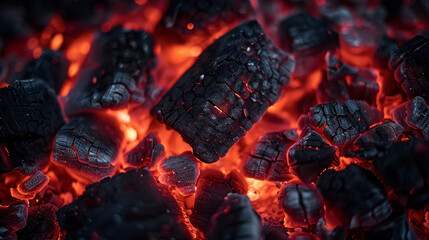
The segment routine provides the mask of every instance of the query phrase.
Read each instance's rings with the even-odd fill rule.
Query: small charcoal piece
[[[418,137],[423,137],[429,141],[429,107],[425,101],[422,97],[416,97],[404,103],[392,111],[392,115],[394,120],[398,123],[405,127],[405,131],[410,132]]]
[[[29,62],[25,65],[24,70],[21,74],[20,79],[24,79],[37,78],[41,79],[47,83],[50,87],[54,89],[57,94],[59,93],[63,84],[67,77],[68,69],[69,65],[67,60],[61,52],[45,49],[39,57]]]
[[[157,138],[154,133],[149,133],[139,144],[127,153],[124,158],[125,159],[125,163],[136,168],[142,168],[154,165],[156,161],[157,161],[164,156],[164,148],[162,144],[160,144]]]
[[[351,229],[362,227],[373,227],[388,218],[392,211],[392,207],[388,201],[384,189],[381,184],[372,173],[354,164],[350,164],[345,170],[337,171],[331,169],[326,171],[321,175],[316,184],[318,189],[322,195],[325,203],[326,216],[333,225],[341,225]]]
[[[353,157],[357,158],[361,160],[373,160],[381,153],[382,153],[401,137],[404,129],[404,127],[389,120],[384,122],[384,123],[376,125],[363,133],[355,140],[353,144],[354,149],[350,151],[346,155],[346,157]]]
[[[49,177],[44,174],[40,171],[37,171],[37,172],[33,174],[27,179],[23,182],[18,185],[17,188],[11,188],[11,195],[15,198],[26,200],[34,199],[37,193],[38,193],[47,185],[49,181]]]
[[[327,51],[335,49],[338,45],[338,34],[323,20],[317,19],[306,13],[301,13],[288,17],[280,22],[279,28],[280,46],[285,50],[293,54],[297,62],[297,67],[294,72],[295,75],[300,77],[307,75],[323,64],[323,60]]]
[[[151,36],[143,30],[137,31],[127,30],[119,26],[106,33],[102,33],[92,44],[92,48],[84,65],[75,87],[71,91],[66,100],[65,110],[67,115],[73,115],[77,113],[95,109],[121,109],[126,107],[130,103],[143,103],[152,99],[156,93],[150,73],[155,64],[155,59],[153,49],[153,41]]]
[[[377,81],[377,73],[373,69],[367,68],[369,69],[362,70],[355,76],[351,77],[351,82],[349,85],[349,90],[351,99],[356,100],[360,100],[365,101],[372,106],[376,106],[377,97],[380,87]]]
[[[349,100],[343,104],[336,102],[316,105],[312,108],[310,113],[312,122],[319,130],[323,129],[323,135],[334,144],[340,146],[345,145],[354,139],[361,133],[368,129],[371,125],[381,121],[383,118],[383,114],[375,108],[370,106],[366,102]]]
[[[61,109],[54,91],[40,79],[29,79],[27,80],[17,80],[11,86],[0,89],[0,174],[14,169],[18,169],[28,174],[43,168],[49,162],[49,158],[52,150],[52,145],[55,135],[64,123],[64,120]]]
[[[386,69],[388,68],[388,64],[391,54],[398,50],[398,46],[394,40],[389,38],[388,36],[383,36],[379,43],[379,44],[375,51],[374,56],[374,65],[379,68],[383,68]]]
[[[195,63],[175,84],[152,110],[152,115],[169,127],[179,132],[185,141],[192,146],[194,155],[204,162],[209,163],[216,162],[221,157],[225,156],[228,151],[262,116],[268,107],[278,100],[282,85],[289,82],[294,63],[290,56],[275,47],[262,30],[260,26],[255,20],[241,24],[217,40],[202,53]]]
[[[182,211],[169,190],[157,184],[150,172],[144,169],[136,171],[134,170],[119,174],[111,178],[106,178],[99,182],[87,186],[84,193],[76,200],[72,203],[61,208],[57,213],[58,222],[62,229],[67,231],[67,239],[91,239],[94,235],[101,239],[192,239],[186,226]]]
[[[410,99],[415,97],[420,96],[429,102],[429,56],[429,39],[422,36],[416,36],[400,48],[392,53],[389,62],[389,68],[394,72],[395,80],[400,83],[403,90]]]
[[[196,183],[198,178],[200,174],[200,170],[197,164],[197,159],[193,156],[191,152],[186,152],[182,154],[177,156],[171,156],[161,161],[158,166],[158,172],[160,173],[159,180],[162,183],[166,185],[173,185],[182,195],[187,196],[195,193]]]
[[[287,130],[282,132],[274,132],[265,134],[258,142],[253,152],[247,160],[244,167],[244,174],[249,177],[262,180],[279,181],[286,181],[292,179],[293,175],[289,172],[289,168],[287,164],[287,152],[289,148],[299,138],[295,130]]]
[[[18,200],[13,202],[8,206],[1,206],[0,204],[0,226],[3,227],[7,228],[10,232],[14,232],[21,229],[25,227],[27,223],[28,211],[28,205],[29,205],[28,201],[24,200]]]
[[[253,14],[253,8],[248,0],[241,0],[231,1],[225,0],[211,1],[189,0],[171,0],[167,10],[160,23],[162,27],[169,31],[171,37],[171,30],[181,35],[188,35],[193,33],[196,31],[201,31],[205,32],[218,31],[223,25],[245,20]]]
[[[322,217],[318,222],[316,226],[316,230],[315,231],[320,240],[345,240],[345,229],[341,226],[337,226],[335,229],[331,230],[326,229],[326,224],[324,219]]]
[[[341,79],[329,81],[325,75],[324,72],[322,78],[322,79],[316,91],[317,102],[320,103],[327,103],[331,102],[336,101],[344,102],[350,99],[351,99],[349,92],[348,85],[346,79],[343,78]]]
[[[53,160],[57,163],[63,166],[75,174],[93,181],[97,181],[104,177],[111,175],[115,168],[115,164],[120,146],[123,138],[123,134],[114,120],[106,116],[92,115],[85,115],[73,118],[65,125],[59,131],[55,140],[55,144],[53,156]]]
[[[408,219],[405,215],[401,214],[401,215],[396,214],[391,216],[379,225],[370,228],[366,228],[362,230],[360,234],[358,235],[359,239],[368,240],[376,239],[379,240],[390,240],[394,239],[403,240],[417,240],[419,239],[413,229],[410,225]]]
[[[228,240],[232,239],[239,240],[258,240],[262,239],[262,225],[260,216],[253,210],[251,202],[247,196],[235,193],[231,193],[226,196],[224,203],[219,208],[216,214],[212,218],[212,227],[207,235],[207,239],[212,240]]]
[[[343,79],[347,76],[355,75],[358,73],[358,69],[350,66],[346,64],[340,60],[335,56],[328,52],[326,56],[327,66],[327,77],[328,81]]]
[[[307,131],[303,131],[302,138],[289,149],[288,156],[288,164],[292,173],[296,175],[301,181],[307,184],[313,182],[319,175],[322,171],[331,166],[332,162],[337,162],[338,160],[336,153],[337,148],[327,143],[320,134],[312,130]]]
[[[205,170],[200,176],[197,183],[197,189],[195,199],[195,203],[193,212],[190,218],[191,223],[196,227],[204,232],[208,231],[211,225],[210,223],[212,217],[217,211],[224,201],[224,198],[230,193],[247,194],[247,185],[245,181],[238,172],[233,171],[229,175],[225,176],[222,172],[215,170]]]
[[[17,231],[17,235],[18,239],[28,240],[37,239],[58,239],[60,229],[56,219],[56,213],[58,209],[57,207],[49,203],[31,207],[30,207],[28,211],[28,218],[26,226],[22,230]]]
[[[293,182],[289,182],[282,187],[279,193],[279,203],[281,208],[285,211],[286,215],[285,219],[287,227],[300,227],[307,228],[316,225],[320,218],[324,216],[323,202],[321,196],[315,188],[308,185],[298,184]]]
[[[390,187],[392,187],[398,194],[407,196],[417,194],[421,197],[426,196],[426,202],[429,201],[429,194],[424,194],[418,190],[423,190],[428,193],[427,188],[423,188],[429,184],[429,142],[421,139],[411,139],[411,141],[395,143],[380,157],[374,161],[374,166],[381,174]],[[423,201],[415,201],[418,199],[413,199],[412,203],[414,202],[413,206],[408,207],[417,208],[423,207],[418,203]]]

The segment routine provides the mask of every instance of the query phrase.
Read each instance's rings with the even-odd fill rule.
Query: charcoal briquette
[[[422,137],[429,140],[429,107],[425,101],[422,97],[416,97],[404,103],[399,106],[392,111],[392,115],[394,120],[398,123],[405,127],[405,131],[418,137]]]
[[[32,194],[40,192],[48,183],[50,179],[49,178],[49,177],[44,174],[40,171],[37,171],[37,172],[33,174],[26,180],[23,183],[19,184],[17,188],[20,193],[27,194]]]
[[[159,142],[158,138],[152,133],[150,133],[140,141],[140,143],[128,152],[125,155],[124,159],[125,163],[136,168],[142,168],[152,166],[161,158],[163,157],[164,153],[164,149],[163,145]]]

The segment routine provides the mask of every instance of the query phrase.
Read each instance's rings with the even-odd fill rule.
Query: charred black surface
[[[25,66],[21,76],[19,78],[24,79],[36,78],[44,80],[50,87],[54,89],[57,94],[59,93],[62,86],[67,76],[69,64],[66,58],[61,52],[45,49],[42,53],[40,57],[29,62]]]
[[[429,39],[422,36],[417,36],[410,40],[402,47],[392,53],[389,62],[389,67],[394,73],[395,78],[398,83],[400,83],[403,90],[410,99],[415,97],[420,96],[429,102]]]
[[[125,155],[125,163],[137,168],[142,168],[154,165],[156,161],[163,157],[164,153],[164,148],[162,144],[160,144],[157,138],[154,133],[149,133],[142,141]]]
[[[25,227],[27,223],[28,211],[28,207],[29,203],[25,200],[18,200],[11,203],[7,206],[0,206],[0,228],[4,228],[0,233],[0,237],[7,237],[2,235],[6,229],[9,233],[8,235],[14,234],[17,231]]]
[[[387,36],[383,36],[379,43],[379,44],[376,49],[374,55],[374,65],[380,68],[388,68],[388,64],[390,57],[394,52],[398,50],[398,46],[395,41]]]
[[[178,239],[190,239],[191,237],[187,229],[186,229],[182,212],[174,198],[168,190],[158,185],[150,173],[146,170],[133,171],[135,170],[104,179],[100,182],[92,184],[86,187],[85,193],[72,203],[61,208],[57,213],[58,222],[62,229],[67,231],[66,239],[91,239],[95,234],[98,238],[109,239],[169,239],[173,238]]]
[[[207,239],[212,240],[226,240],[230,239],[243,240],[258,240],[262,239],[262,225],[260,216],[253,210],[251,202],[247,196],[235,193],[229,193],[227,196],[223,204],[219,208],[216,214],[212,218],[212,227],[207,235]]]
[[[394,142],[398,140],[403,133],[404,127],[389,120],[381,124],[376,125],[363,133],[353,142],[354,149],[346,154],[347,157],[355,157],[362,160],[373,160],[381,153],[382,153],[391,146]]]
[[[17,80],[10,87],[0,88],[0,174],[17,168],[26,173],[30,173],[42,168],[46,165],[49,160],[55,135],[64,123],[62,112],[54,91],[47,86],[41,79],[29,79],[27,80]]]
[[[30,207],[28,211],[28,218],[26,226],[22,229],[16,232],[18,239],[30,240],[39,239],[57,239],[59,235],[60,229],[55,215],[58,209],[57,207],[49,203],[46,204]]]
[[[293,175],[289,172],[289,168],[287,164],[287,152],[289,148],[299,138],[295,130],[287,130],[282,132],[274,132],[265,134],[259,141],[244,166],[244,174],[249,177],[264,180],[266,179],[272,181],[284,181],[292,179]]]
[[[285,211],[288,220],[287,224],[291,227],[300,227],[307,228],[313,226],[317,224],[320,218],[324,216],[323,202],[321,197],[315,188],[305,185],[295,183],[291,182],[284,185],[281,189],[279,193],[279,203],[281,208]]]
[[[158,166],[158,170],[160,174],[159,181],[164,184],[169,185],[175,186],[180,193],[185,196],[193,194],[195,190],[197,180],[200,174],[200,170],[197,164],[197,159],[193,156],[191,152],[186,152],[182,154],[175,156],[171,156],[161,161]]]
[[[405,127],[405,131],[418,137],[423,137],[427,140],[429,140],[429,107],[425,101],[422,97],[416,97],[404,103],[392,111],[393,119],[398,123]]]
[[[358,69],[350,66],[346,64],[339,59],[335,56],[329,53],[328,53],[326,57],[327,57],[327,77],[328,81],[338,80],[343,79],[347,76],[350,76],[355,75],[358,73]]]
[[[323,197],[326,209],[327,217],[339,224],[352,229],[362,227],[372,227],[384,221],[392,213],[392,208],[390,204],[387,200],[386,195],[382,186],[371,172],[363,169],[356,165],[352,164],[342,171],[328,170],[323,173],[316,184]]]
[[[71,91],[66,100],[65,110],[67,115],[71,115],[93,109],[120,109],[124,108],[131,103],[142,103],[153,100],[158,91],[154,88],[153,80],[150,73],[155,64],[155,59],[153,49],[153,41],[151,36],[146,32],[142,30],[139,31],[127,30],[121,27],[117,27],[106,33],[101,33],[97,39],[91,44],[92,48],[84,65],[75,87]]]
[[[344,227],[340,226],[337,226],[335,229],[331,230],[326,229],[325,222],[325,221],[322,217],[318,222],[316,226],[316,230],[315,231],[316,235],[321,239],[319,240],[344,240],[346,235]]]
[[[341,146],[348,143],[358,136],[358,135],[366,130],[373,124],[381,121],[383,117],[383,114],[375,108],[370,106],[366,102],[349,100],[343,104],[336,102],[316,105],[311,110],[310,116],[313,123],[318,129],[325,127],[323,130],[323,135],[334,144]]]
[[[75,174],[82,176],[93,181],[97,181],[104,177],[113,174],[115,162],[117,158],[119,149],[122,142],[123,134],[117,125],[116,121],[105,116],[91,115],[85,115],[73,118],[65,125],[61,128],[56,137],[53,158],[55,162],[65,167]]]
[[[289,76],[295,63],[288,55],[276,48],[263,32],[260,25],[255,21],[249,21],[235,28],[220,38],[203,52],[192,67],[183,75],[152,110],[152,115],[169,127],[179,132],[185,141],[192,146],[194,155],[206,163],[216,162],[219,158],[224,156],[232,146],[236,142],[260,119],[268,107],[278,100],[282,85],[291,81]]]
[[[245,180],[236,172],[232,172],[226,176],[221,172],[216,170],[205,170],[201,175],[198,180],[193,213],[190,217],[190,220],[193,225],[202,231],[205,232],[210,229],[212,216],[217,212],[219,208],[223,203],[226,196],[230,193],[246,194],[247,190],[247,186]]]
[[[334,162],[338,161],[336,154],[336,147],[329,145],[323,138],[320,134],[315,131],[311,130],[306,133],[305,130],[301,139],[289,149],[288,156],[288,165],[290,166],[291,172],[295,174],[301,181],[308,184],[314,181],[324,169],[328,168]]]

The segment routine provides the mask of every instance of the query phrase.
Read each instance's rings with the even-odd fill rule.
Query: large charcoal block
[[[328,170],[322,174],[317,183],[317,187],[322,195],[325,203],[327,218],[334,223],[342,225],[349,228],[372,227],[380,223],[390,216],[392,208],[387,199],[386,194],[381,184],[372,173],[359,167],[359,166],[352,164],[342,171]]]
[[[244,173],[246,176],[262,180],[267,179],[273,181],[283,181],[292,179],[293,175],[289,172],[289,168],[287,164],[287,152],[289,148],[299,138],[295,130],[287,130],[282,132],[276,132],[268,133],[260,139],[253,152],[247,160],[244,166]]]
[[[425,101],[422,97],[416,97],[404,103],[398,107],[393,110],[392,113],[393,119],[404,127],[406,132],[410,132],[418,137],[423,137],[429,141],[429,107]]]
[[[242,240],[258,240],[262,239],[262,225],[260,216],[253,210],[251,202],[247,196],[235,193],[231,193],[226,196],[224,203],[219,208],[216,214],[212,218],[213,225],[207,235],[209,240],[227,240],[231,239]]]
[[[117,27],[108,32],[100,34],[98,38],[93,42],[91,50],[85,62],[75,86],[67,97],[65,107],[66,114],[70,115],[94,109],[122,109],[126,107],[131,103],[143,103],[152,99],[157,92],[153,84],[153,80],[150,73],[155,64],[155,59],[153,49],[153,41],[151,36],[146,32],[142,30],[138,31],[127,30],[121,27]]]
[[[43,80],[37,79],[30,79],[26,80],[17,80],[10,87],[0,88],[0,173],[17,169],[30,173],[42,168],[48,163],[53,146],[55,135],[64,123],[64,120],[60,106],[53,90],[49,88]]]
[[[185,141],[191,145],[195,156],[207,163],[215,162],[226,154],[233,144],[239,140],[262,116],[268,107],[277,101],[283,85],[289,82],[294,63],[292,59],[285,53],[277,49],[262,30],[260,25],[255,21],[249,21],[235,28],[220,38],[203,52],[192,67],[183,75],[152,110],[152,115],[169,127],[179,132]]]
[[[98,180],[113,173],[115,168],[115,164],[123,138],[123,134],[114,120],[104,116],[92,115],[84,115],[72,119],[65,125],[61,128],[56,137],[53,158],[55,162],[65,167],[73,173],[94,181]]]
[[[429,39],[422,36],[417,36],[410,40],[402,47],[392,53],[389,60],[389,68],[394,72],[395,80],[400,83],[402,88],[409,98],[420,96],[427,101],[429,100]]]
[[[102,239],[191,239],[190,233],[186,227],[182,211],[169,190],[158,185],[149,171],[145,170],[134,171],[132,170],[87,186],[84,193],[76,200],[72,203],[61,208],[57,213],[58,222],[62,229],[67,231],[67,239],[90,239],[95,236]]]

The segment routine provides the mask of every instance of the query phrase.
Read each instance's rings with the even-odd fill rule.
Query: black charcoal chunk
[[[30,177],[20,184],[19,184],[17,188],[20,193],[25,194],[34,194],[40,192],[48,183],[50,179],[49,177],[44,174],[40,171],[38,171],[33,174]]]
[[[44,80],[50,87],[54,89],[57,94],[59,93],[63,84],[67,77],[68,69],[69,65],[67,60],[61,52],[45,49],[42,53],[38,58],[31,61],[26,64],[22,73],[21,78],[22,79],[38,78]]]
[[[292,179],[293,175],[289,172],[289,168],[287,164],[287,152],[289,148],[299,138],[295,130],[287,130],[282,132],[274,132],[265,134],[259,141],[249,158],[247,160],[244,166],[244,174],[249,177],[262,180],[279,181],[286,181]]]
[[[141,142],[131,150],[127,152],[124,158],[125,163],[131,166],[138,168],[142,168],[152,166],[156,163],[155,162],[164,156],[164,148],[162,144],[160,144],[157,138],[154,133],[150,133],[144,138],[143,138]]]
[[[171,194],[169,190],[157,184],[155,180],[148,170],[143,169],[138,171],[129,171],[87,186],[84,193],[76,200],[72,203],[63,207],[57,212],[57,216],[59,224],[62,229],[67,231],[66,239],[90,239],[94,237],[104,239],[192,239],[186,226],[182,211],[175,199]]]
[[[56,217],[57,207],[49,203],[31,207],[30,207],[28,211],[28,220],[26,226],[22,230],[17,231],[17,235],[18,239],[28,240],[45,239],[58,239],[60,233],[60,229]]]
[[[77,81],[76,85],[71,91],[66,100],[65,110],[67,115],[73,115],[80,112],[97,109],[122,109],[133,103],[144,103],[152,100],[157,91],[154,86],[153,80],[150,73],[155,64],[155,59],[153,49],[153,41],[151,36],[146,32],[142,30],[139,31],[127,30],[119,26],[106,33],[101,33],[99,37],[91,44],[92,48],[85,62]]]
[[[395,80],[400,83],[403,90],[410,99],[415,97],[420,96],[429,102],[429,39],[422,36],[416,36],[400,48],[392,53],[389,62],[389,68],[394,72]]]
[[[53,160],[75,174],[93,181],[97,181],[104,177],[111,175],[115,169],[115,165],[121,143],[123,138],[123,134],[117,125],[116,121],[106,116],[92,115],[84,115],[70,119],[68,123],[61,128],[56,137],[53,156]]]
[[[381,153],[382,153],[392,145],[396,141],[401,137],[404,129],[404,127],[389,120],[388,120],[383,123],[376,125],[363,133],[354,141],[353,146],[354,149],[350,151],[346,154],[346,157],[355,157],[361,160],[373,160]]]
[[[55,135],[64,123],[64,120],[61,109],[54,91],[40,79],[29,79],[27,80],[17,80],[11,86],[0,89],[0,174],[14,169],[18,169],[26,173],[30,173],[42,168],[49,162],[49,157],[52,151]]]
[[[159,180],[163,184],[175,186],[180,193],[185,196],[191,195],[195,193],[196,183],[198,178],[200,174],[200,170],[197,164],[197,159],[193,156],[191,152],[186,152],[182,154],[175,156],[171,156],[161,161],[158,166],[158,172],[160,173]]]
[[[416,135],[416,137],[422,137],[429,141],[429,107],[425,101],[422,97],[416,97],[404,103],[392,111],[392,115],[394,120],[398,123],[405,127],[405,131],[410,133]]]
[[[195,63],[175,84],[152,110],[152,115],[169,127],[180,133],[185,141],[192,145],[194,156],[207,163],[216,162],[219,158],[225,156],[228,151],[262,116],[268,107],[278,100],[282,86],[290,81],[290,73],[294,67],[294,63],[290,56],[275,47],[262,30],[260,26],[255,20],[241,24],[217,40],[202,53]]]
[[[288,227],[296,227],[307,228],[313,226],[317,224],[320,218],[324,216],[323,202],[321,197],[316,188],[307,185],[299,184],[292,182],[283,185],[279,193],[279,203],[281,208],[285,211],[286,215],[286,223]]]
[[[372,227],[382,222],[388,218],[392,211],[392,207],[388,201],[384,189],[381,184],[372,173],[354,164],[350,164],[346,169],[340,171],[328,170],[323,173],[316,184],[318,189],[322,195],[324,200],[327,218],[334,224],[341,225],[352,229],[362,227]]]
[[[340,226],[335,227],[335,229],[331,230],[326,229],[325,222],[325,221],[322,217],[318,222],[316,226],[316,231],[315,229],[316,234],[320,239],[321,240],[345,240],[345,231],[344,227]]]
[[[212,240],[228,240],[232,239],[239,240],[258,240],[262,239],[262,225],[260,216],[253,210],[251,202],[247,196],[235,193],[231,193],[226,196],[224,203],[219,208],[216,214],[212,218],[212,227],[207,235],[207,239]]]
[[[28,205],[29,205],[28,201],[24,200],[18,200],[11,203],[7,206],[1,206],[0,204],[0,226],[5,228],[10,232],[14,232],[21,229],[25,227],[27,223],[28,213]]]
[[[349,100],[343,104],[336,102],[316,105],[311,110],[311,119],[318,129],[322,129],[324,126],[323,135],[334,144],[339,146],[347,144],[354,139],[361,133],[368,129],[372,125],[383,120],[383,114],[375,108],[370,106],[366,102]]]
[[[398,48],[398,46],[395,41],[387,36],[383,36],[378,45],[375,51],[374,56],[374,63],[376,67],[383,68],[388,68],[388,64],[390,57]]]
[[[375,239],[380,240],[415,240],[419,239],[413,229],[410,225],[406,216],[402,215],[395,214],[390,217],[379,225],[369,228],[363,229],[359,237],[360,239],[369,240]]]
[[[247,186],[245,181],[238,172],[232,172],[226,176],[221,172],[216,170],[207,170],[203,171],[197,182],[197,188],[193,212],[190,217],[190,221],[195,227],[204,232],[207,232],[211,226],[211,218],[217,211],[224,201],[224,198],[230,193],[247,194]]]
[[[350,66],[346,64],[339,59],[335,56],[329,53],[326,55],[327,65],[327,75],[328,81],[343,79],[347,76],[350,76],[355,75],[358,73],[358,69]]]
[[[290,148],[288,154],[288,164],[292,173],[293,173],[303,182],[308,184],[314,181],[319,175],[322,171],[331,166],[332,163],[338,161],[336,154],[336,147],[332,146],[326,142],[320,134],[315,131],[311,130],[304,133],[301,139]]]

